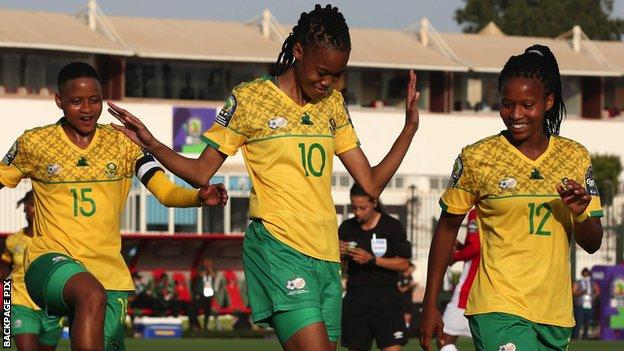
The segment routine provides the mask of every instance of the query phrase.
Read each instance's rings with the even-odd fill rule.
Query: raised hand
[[[222,206],[222,207],[226,205],[229,197],[226,190],[224,185],[221,183],[217,183],[219,184],[206,185],[200,188],[198,193],[198,197],[201,203],[205,206]]]
[[[419,113],[418,106],[420,94],[416,89],[417,79],[416,73],[412,70],[410,70],[409,75],[409,79],[407,87],[406,102],[406,124],[410,123],[414,125],[416,129],[418,129],[419,123]]]
[[[153,147],[157,146],[159,142],[138,118],[126,110],[109,101],[108,104],[109,108],[108,109],[109,113],[120,121],[123,125],[110,124],[116,129],[124,134],[142,148],[151,151]]]
[[[591,196],[586,192],[585,188],[575,181],[569,178],[566,182],[566,188],[564,188],[562,184],[557,184],[556,189],[564,203],[575,216],[581,215],[585,210],[589,204],[591,200]]]

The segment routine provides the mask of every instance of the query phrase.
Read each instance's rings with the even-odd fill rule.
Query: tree
[[[613,7],[613,0],[464,0],[465,4],[464,8],[456,9],[455,18],[458,24],[463,25],[464,32],[469,33],[478,32],[492,20],[504,33],[511,35],[555,37],[569,30],[575,25],[580,25],[583,30],[592,40],[619,40],[624,31],[624,19],[612,17]]]
[[[619,182],[618,180],[619,176],[622,171],[622,165],[620,161],[620,157],[616,155],[600,154],[593,154],[591,156],[594,178],[597,184],[600,194],[601,202],[603,206],[609,206],[613,203],[613,199],[617,194],[619,186]]]

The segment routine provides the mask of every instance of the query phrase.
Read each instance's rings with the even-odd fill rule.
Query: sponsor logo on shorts
[[[20,319],[16,319],[13,325],[14,328],[18,328],[22,327],[22,320]]]
[[[403,331],[395,331],[393,335],[395,339],[402,339],[404,334]]]
[[[52,258],[52,262],[55,264],[60,262],[63,261],[67,260],[67,258],[63,256],[55,256],[57,257]]]
[[[287,294],[288,296],[301,294],[309,292],[309,291],[304,289],[306,284],[305,280],[302,278],[294,278],[296,279],[288,280],[286,284],[286,289],[290,291]]]
[[[511,343],[506,343],[508,344],[501,345],[499,346],[498,351],[516,351],[516,347],[515,344]]]

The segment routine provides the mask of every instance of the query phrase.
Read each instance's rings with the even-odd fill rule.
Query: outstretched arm
[[[419,126],[419,114],[418,109],[419,93],[416,89],[417,78],[415,72],[411,71],[407,87],[406,104],[406,116],[405,125],[402,131],[399,135],[388,153],[384,158],[377,166],[371,167],[368,160],[360,148],[355,148],[340,154],[339,158],[353,178],[361,185],[365,192],[373,198],[377,198],[400,165]]]
[[[143,123],[135,116],[126,110],[109,101],[109,112],[123,124],[121,125],[111,125],[116,129],[123,133],[141,147],[149,152],[166,168],[195,187],[200,187],[206,185],[225,160],[227,156],[223,154],[211,147],[206,147],[198,159],[194,159],[185,157],[179,154],[156,139]]]
[[[439,340],[442,338],[443,328],[443,324],[441,316],[437,306],[437,301],[442,285],[443,277],[448,265],[450,257],[456,238],[457,234],[465,215],[456,215],[443,211],[435,230],[429,254],[427,278],[425,293],[423,301],[423,309],[422,316],[419,328],[420,332],[420,343],[424,350],[428,351],[432,350],[431,341],[433,334],[437,334]]]
[[[207,185],[203,186],[199,190],[186,188],[175,184],[161,171],[157,171],[148,182],[146,186],[162,204],[168,207],[194,207],[203,205],[206,206],[226,205],[228,198],[227,192],[223,184]]]
[[[589,217],[581,218],[589,205],[591,200],[591,195],[587,194],[586,189],[577,182],[571,179],[567,181],[567,189],[564,189],[562,185],[558,184],[556,189],[564,203],[572,213],[575,218],[574,223],[574,234],[576,242],[587,252],[591,254],[597,251],[601,245],[603,234],[603,228],[599,217]]]

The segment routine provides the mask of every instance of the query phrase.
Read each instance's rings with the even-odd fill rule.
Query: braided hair
[[[305,46],[309,46],[315,44],[319,44],[332,49],[349,52],[351,48],[351,44],[349,30],[344,17],[339,11],[338,8],[328,4],[324,8],[317,4],[314,9],[308,13],[303,12],[300,17],[297,24],[293,27],[291,32],[284,42],[280,53],[274,66],[272,74],[276,76],[281,75],[293,65],[295,60],[293,52],[294,44],[298,42]]]
[[[551,109],[545,112],[544,119],[544,130],[547,135],[558,135],[561,123],[566,115],[566,110],[562,95],[561,80],[558,64],[554,55],[547,46],[539,45],[533,45],[525,50],[524,54],[510,57],[500,74],[498,80],[498,89],[501,93],[503,86],[509,78],[515,77],[534,78],[539,79],[543,85],[546,94],[554,94],[554,103]]]

